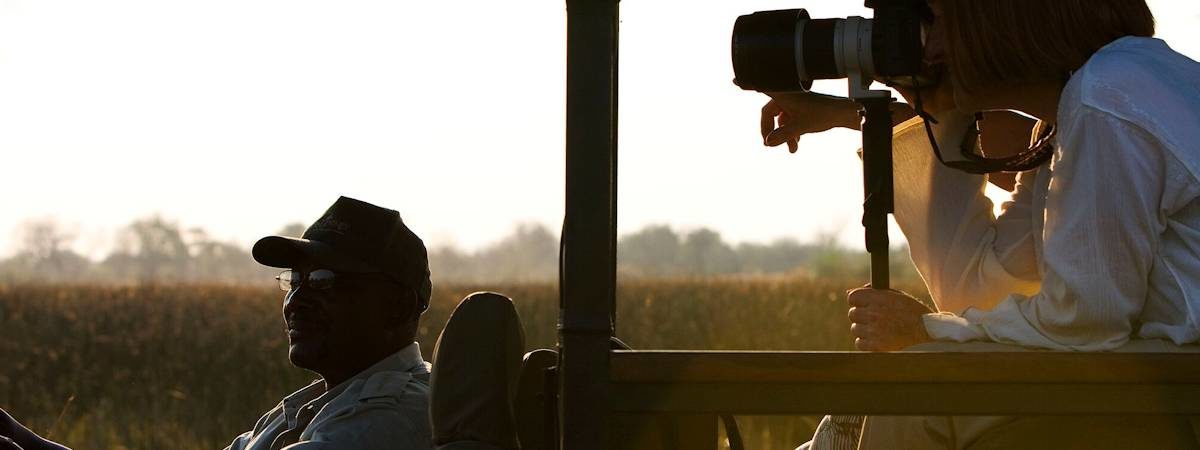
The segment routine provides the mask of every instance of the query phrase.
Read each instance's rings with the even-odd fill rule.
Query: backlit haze
[[[454,244],[470,250],[505,236],[517,223],[536,222],[558,229],[563,211],[565,4],[560,0],[487,1],[135,0],[0,0],[0,229],[0,257],[13,253],[16,227],[26,219],[54,217],[77,232],[76,250],[95,257],[108,251],[114,231],[135,219],[154,214],[208,230],[214,237],[246,244],[291,222],[310,223],[340,194],[400,210],[407,223],[431,245]],[[857,1],[736,1],[626,0],[622,2],[620,86],[619,226],[622,233],[660,222],[682,229],[708,226],[732,241],[811,240],[821,233],[836,233],[847,245],[860,245],[861,178],[855,131],[834,131],[802,138],[798,155],[761,146],[757,122],[763,96],[733,87],[728,38],[735,16],[759,10],[806,6],[815,17],[870,15]],[[1193,0],[1151,1],[1159,22],[1159,36],[1194,60],[1200,56],[1200,3]],[[844,82],[824,82],[817,90],[844,94]]]

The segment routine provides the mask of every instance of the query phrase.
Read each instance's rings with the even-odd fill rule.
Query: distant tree
[[[737,246],[736,251],[742,264],[741,271],[747,273],[784,273],[793,271],[808,264],[812,258],[813,246],[809,245],[804,245],[792,239],[781,239],[768,244],[742,243]]]
[[[668,225],[649,225],[636,232],[624,236],[619,239],[617,256],[619,266],[624,272],[641,276],[664,276],[677,275],[680,271],[681,239]]]
[[[431,277],[436,281],[483,283],[511,281],[526,282],[545,282],[557,279],[558,237],[545,226],[540,224],[522,224],[515,227],[512,233],[493,244],[471,253],[464,252],[453,246],[439,246],[429,251]]]
[[[708,275],[736,273],[740,271],[740,264],[738,256],[728,244],[723,241],[719,233],[707,228],[700,228],[687,234],[681,246],[681,260],[688,273],[696,275]]]
[[[277,270],[258,265],[241,245],[218,241],[210,237],[204,229],[196,227],[188,230],[187,243],[191,261],[189,269],[182,279],[190,281],[262,284],[268,282]]]
[[[15,280],[29,280],[62,282],[83,281],[90,271],[92,262],[85,257],[75,252],[70,247],[76,235],[51,218],[24,221],[17,229],[18,244],[17,253],[11,258],[5,261],[0,269],[4,274],[4,278]]]
[[[430,249],[428,253],[431,276],[435,283],[442,281],[472,281],[478,278],[474,258],[453,245],[445,245]]]
[[[102,264],[116,277],[127,280],[143,282],[151,282],[186,279],[191,260],[189,248],[181,232],[178,224],[156,215],[134,221],[119,232],[117,242],[117,248]]]
[[[867,278],[870,274],[870,262],[865,252],[851,250],[841,244],[834,233],[820,233],[814,243],[814,253],[810,267],[813,275],[820,277],[844,277]]]
[[[48,260],[57,254],[67,251],[74,238],[74,234],[67,231],[53,218],[27,220],[19,226],[18,231],[20,245],[19,252],[27,254],[34,258]]]
[[[548,281],[556,278],[557,274],[558,248],[559,238],[543,224],[519,224],[512,233],[498,242],[486,248],[476,255],[478,267],[487,271],[479,275],[485,280],[534,281]]]

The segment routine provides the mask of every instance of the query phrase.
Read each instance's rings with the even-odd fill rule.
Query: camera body
[[[921,85],[932,81],[923,64],[923,40],[922,22],[931,20],[931,13],[925,0],[866,0],[865,6],[874,10],[874,18],[850,17],[846,18],[812,19],[805,9],[763,11],[741,16],[735,22],[732,39],[732,58],[736,84],[743,89],[767,92],[808,90],[813,80],[848,78],[851,82],[851,97],[858,98],[876,95],[866,90],[873,78],[909,87],[916,78]]]

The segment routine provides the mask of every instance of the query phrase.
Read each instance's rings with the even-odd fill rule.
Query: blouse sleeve
[[[912,259],[939,310],[959,312],[971,307],[990,308],[1012,292],[1034,293],[1038,286],[1038,264],[1033,242],[1030,180],[1032,173],[1020,174],[1012,202],[1006,202],[999,217],[993,216],[993,203],[984,195],[985,177],[949,169],[934,158],[923,123],[918,117],[897,126],[894,135],[895,197],[895,219],[908,240]],[[941,114],[933,128],[935,137],[944,150],[942,154],[958,156],[949,142],[958,143],[973,119],[969,114]]]
[[[991,310],[969,310],[962,317],[926,316],[927,328],[944,328],[941,338],[957,340],[978,339],[1059,350],[1099,351],[1116,348],[1128,341],[1147,294],[1148,276],[1166,219],[1160,207],[1164,192],[1167,162],[1162,150],[1146,132],[1109,114],[1082,105],[1069,123],[1061,124],[1060,150],[1055,156],[1046,197],[1041,288],[1031,295],[1013,292]]]

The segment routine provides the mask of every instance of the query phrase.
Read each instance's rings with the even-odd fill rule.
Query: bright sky
[[[403,1],[225,0],[0,0],[0,257],[13,252],[15,227],[25,219],[54,216],[79,232],[78,249],[95,256],[108,250],[110,234],[134,219],[155,213],[247,245],[289,222],[314,220],[340,194],[395,208],[428,243],[476,247],[506,235],[516,223],[534,221],[558,228],[563,209],[565,10],[563,0],[501,2],[484,0]],[[756,117],[764,97],[734,88],[729,60],[729,34],[735,16],[759,10],[806,6],[815,17],[867,15],[857,1],[737,1],[629,0],[622,1],[620,128],[620,229],[625,233],[655,222],[683,228],[709,226],[734,241],[765,241],[783,236],[806,240],[821,232],[836,232],[849,244],[859,243],[861,179],[855,132],[841,130],[803,138],[799,155],[761,148]],[[1161,36],[1177,50],[1200,60],[1200,1],[1152,0]],[[829,93],[845,92],[843,82],[817,85]]]

